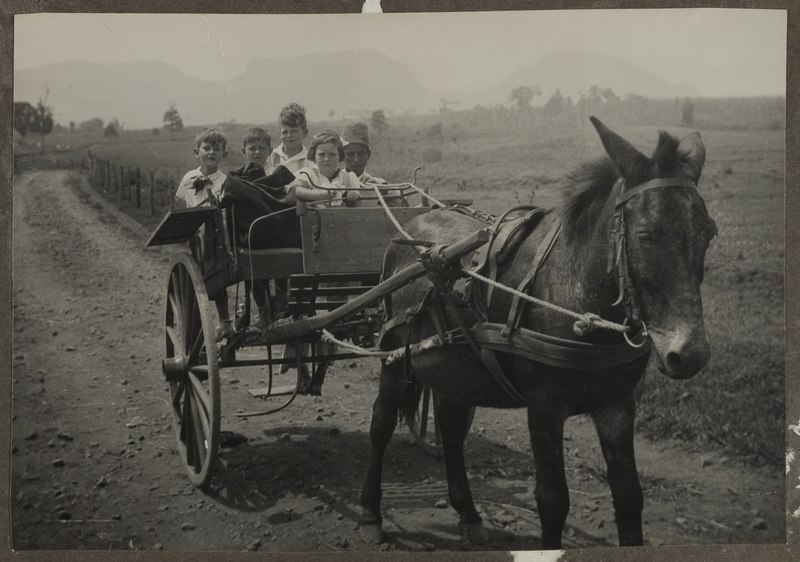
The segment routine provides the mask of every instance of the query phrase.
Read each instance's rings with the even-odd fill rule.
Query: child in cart
[[[342,204],[351,205],[359,200],[360,183],[355,173],[339,168],[344,159],[344,150],[339,134],[330,130],[324,130],[315,135],[308,150],[309,165],[298,170],[294,181],[287,186],[287,199],[291,202],[304,201],[319,205],[341,206]],[[312,395],[320,395],[328,363],[321,361],[310,378],[304,366],[301,370],[302,391]],[[334,351],[329,344],[320,342],[315,347],[316,355],[326,355]],[[303,350],[304,355],[308,355],[308,350]],[[289,358],[291,353],[283,355]]]
[[[264,129],[259,127],[252,127],[245,132],[243,138],[241,151],[245,158],[245,164],[241,167],[230,171],[228,174],[248,180],[255,180],[265,176],[269,167],[267,163],[272,151],[270,134]]]
[[[211,195],[218,199],[222,196],[224,184],[228,177],[219,169],[220,165],[227,155],[227,139],[222,131],[212,128],[207,128],[200,132],[195,140],[194,154],[199,164],[198,168],[191,170],[184,175],[179,185],[175,197],[179,204],[188,207],[192,207],[207,204]],[[227,293],[223,288],[214,299],[219,318],[219,322],[216,329],[216,337],[218,341],[234,336],[235,332],[229,313]],[[200,236],[201,240],[201,251],[208,247],[206,228],[201,228]]]
[[[311,163],[297,171],[295,180],[287,186],[287,197],[290,202],[305,201],[320,204],[328,203],[332,206],[339,206],[343,203],[351,207],[359,198],[360,184],[355,173],[342,169],[340,165],[344,159],[344,149],[341,139],[338,134],[330,130],[323,130],[314,136],[308,151],[308,157]]]
[[[267,162],[272,152],[271,143],[271,137],[265,129],[258,127],[252,127],[245,132],[242,143],[242,152],[246,160],[244,166],[230,171],[230,175],[247,180],[254,181],[266,176]],[[267,298],[269,287],[267,282],[260,280],[245,280],[246,291],[252,293],[260,317],[254,324],[259,327],[266,326],[271,318]],[[242,318],[242,324],[250,321]],[[237,324],[237,328],[244,327]]]
[[[281,143],[270,155],[267,162],[267,168],[273,168],[283,164],[292,174],[309,164],[308,151],[302,143],[308,134],[305,108],[297,103],[290,103],[282,109],[279,115],[279,130]]]
[[[366,171],[371,155],[369,135],[367,125],[361,122],[346,125],[341,136],[344,149],[344,158],[345,170],[355,173],[361,185],[385,185],[389,183],[384,179],[373,175]],[[403,199],[401,193],[396,191],[384,192],[383,196],[387,205],[395,207],[403,206]],[[371,199],[363,198],[352,206],[374,206],[380,204],[369,191],[365,194]]]

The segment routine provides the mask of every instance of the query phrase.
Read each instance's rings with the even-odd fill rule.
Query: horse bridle
[[[624,212],[625,204],[635,197],[651,189],[662,187],[684,187],[696,189],[696,182],[687,178],[656,178],[625,189],[625,180],[619,179],[613,190],[619,191],[614,204],[614,223],[610,237],[607,272],[611,273],[615,266],[618,272],[619,294],[612,306],[623,304],[626,316],[625,321],[626,325],[640,325],[642,329],[642,335],[647,337],[647,328],[641,316],[641,308],[629,273],[628,266],[626,226]]]

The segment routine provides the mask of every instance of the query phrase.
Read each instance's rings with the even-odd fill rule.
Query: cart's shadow
[[[315,510],[329,510],[355,526],[360,518],[359,495],[369,456],[369,434],[365,431],[340,432],[333,428],[274,427],[263,432],[263,440],[245,440],[236,446],[222,449],[220,462],[207,492],[212,499],[230,508],[248,512],[264,512],[269,523],[284,523],[313,515]],[[451,508],[452,524],[445,525],[432,521],[423,528],[406,528],[392,516],[393,510],[431,510],[439,500],[447,500],[444,461],[428,454],[409,441],[408,435],[401,432],[395,435],[386,452],[384,463],[383,506],[387,539],[401,550],[419,549],[420,545],[433,545],[436,549],[525,550],[541,548],[540,526],[530,492],[532,485],[532,458],[475,434],[468,437],[467,454],[473,492],[477,502],[490,516],[484,520],[490,536],[489,544],[476,547],[464,543],[456,532],[457,516]],[[605,540],[568,525],[565,531],[565,546],[612,545]],[[287,496],[307,507],[293,510],[273,510],[276,503]],[[496,517],[498,513],[506,514],[509,524],[506,528],[502,517]]]

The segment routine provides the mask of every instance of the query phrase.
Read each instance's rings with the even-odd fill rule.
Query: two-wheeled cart
[[[209,483],[219,454],[221,429],[220,369],[266,366],[270,377],[265,396],[278,395],[273,383],[273,367],[287,364],[297,368],[297,382],[283,404],[270,410],[236,414],[245,416],[271,413],[286,408],[303,389],[301,365],[308,364],[316,374],[331,361],[364,356],[355,352],[320,344],[323,332],[366,348],[373,347],[382,322],[381,301],[399,288],[427,274],[423,259],[387,279],[380,278],[384,253],[397,234],[396,226],[430,210],[430,206],[397,206],[390,209],[379,206],[316,208],[302,204],[288,211],[298,214],[302,247],[251,249],[235,245],[231,227],[232,213],[212,200],[210,205],[169,211],[146,245],[189,244],[189,251],[175,255],[170,267],[166,291],[165,322],[165,354],[162,364],[180,455],[191,481],[199,487]],[[243,290],[245,314],[236,324],[235,334],[217,342],[217,314],[211,297],[243,283],[248,289],[254,280],[281,286],[288,304],[267,322],[252,326],[249,321],[250,294]],[[423,391],[417,419],[408,421],[411,434],[429,450],[436,451],[437,441],[430,390]],[[451,246],[427,249],[437,252],[437,258],[455,263],[488,240],[488,231],[481,230]],[[380,187],[405,201],[419,189],[412,183]],[[254,348],[263,349],[265,357],[257,359],[239,357],[246,348],[250,357]],[[294,352],[273,356],[272,347],[282,345]]]

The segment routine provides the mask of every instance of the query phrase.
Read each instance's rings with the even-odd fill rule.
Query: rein
[[[594,370],[600,368],[610,368],[626,364],[649,354],[651,347],[647,328],[641,318],[641,310],[628,269],[627,244],[624,209],[627,202],[648,190],[660,187],[696,187],[695,182],[684,178],[659,178],[638,184],[626,190],[624,180],[620,179],[612,189],[615,194],[613,228],[610,236],[608,274],[614,267],[618,268],[620,295],[613,305],[624,304],[626,317],[622,325],[607,321],[594,314],[578,314],[528,295],[525,291],[532,285],[536,274],[548,257],[562,229],[562,220],[557,220],[537,249],[532,269],[516,290],[481,275],[477,271],[457,270],[449,265],[449,272],[439,271],[443,267],[431,268],[429,275],[438,295],[452,308],[456,306],[451,284],[444,279],[467,276],[514,295],[506,325],[490,323],[476,308],[474,303],[469,307],[477,317],[473,326],[467,327],[457,311],[459,328],[446,332],[442,323],[442,304],[429,307],[439,340],[444,344],[446,335],[455,332],[473,348],[487,370],[514,402],[523,403],[523,399],[498,362],[494,352],[508,353],[559,368]],[[597,327],[623,332],[626,344],[596,344],[559,338],[520,327],[519,323],[524,305],[523,301],[532,302],[578,318],[573,328],[580,336]],[[406,311],[385,324],[380,338],[390,330],[402,324],[408,324],[424,309],[429,292],[415,311]],[[414,240],[394,219],[379,190],[375,189],[379,201],[406,243],[417,246],[428,245],[424,241]],[[640,343],[635,343],[627,336],[633,325],[640,325]]]

